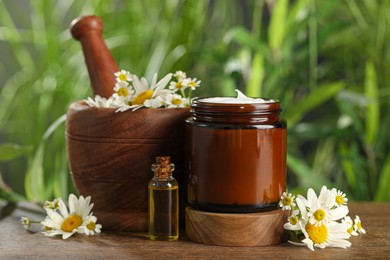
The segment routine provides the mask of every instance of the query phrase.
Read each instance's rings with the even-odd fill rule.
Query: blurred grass
[[[322,0],[270,1],[255,0],[209,1],[169,0],[119,1],[78,1],[72,0],[54,1],[0,0],[0,171],[0,199],[17,200],[24,198],[39,201],[66,195],[74,190],[68,171],[65,151],[63,118],[69,103],[92,95],[79,43],[71,39],[68,29],[71,20],[81,15],[98,14],[105,23],[104,37],[120,67],[150,78],[156,70],[160,75],[180,69],[201,80],[203,86],[196,95],[203,96],[233,95],[236,87],[249,95],[280,99],[289,128],[288,147],[288,184],[291,189],[302,190],[327,184],[344,190],[354,200],[390,200],[390,163],[389,154],[390,138],[388,130],[390,126],[390,75],[387,71],[390,64],[389,40],[390,16],[389,1]]]

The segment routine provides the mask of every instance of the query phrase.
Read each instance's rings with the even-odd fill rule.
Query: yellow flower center
[[[117,92],[119,96],[127,97],[129,93],[127,88],[120,88]]]
[[[292,202],[292,198],[288,197],[284,197],[282,201],[283,205],[287,206],[291,204]]]
[[[178,81],[175,85],[175,88],[180,89],[184,86],[183,85],[181,81],[179,83]]]
[[[295,225],[298,223],[298,218],[294,216],[295,217],[291,217],[289,220],[290,224]]]
[[[172,99],[172,104],[177,105],[183,104],[181,103],[184,102],[180,99],[176,98],[177,99]]]
[[[91,221],[85,226],[90,230],[95,230],[96,226],[95,222]]]
[[[127,78],[126,74],[120,74],[118,78],[122,81],[126,81],[127,79]]]
[[[83,221],[82,217],[77,215],[69,215],[67,219],[66,218],[61,226],[61,230],[65,231],[66,232],[72,232],[73,230],[81,225]]]
[[[363,229],[362,228],[361,222],[360,221],[356,223],[356,225],[358,229],[359,230]]]
[[[353,226],[351,224],[350,228],[347,229],[347,232],[350,234],[352,234],[353,230]]]
[[[132,105],[141,105],[145,102],[144,101],[151,98],[153,94],[153,90],[147,90],[143,92],[136,96],[132,101]]]
[[[336,202],[339,206],[340,205],[344,204],[344,199],[341,195],[337,195],[336,198]]]
[[[326,226],[324,225],[317,226],[313,225],[308,222],[305,227],[306,232],[307,232],[310,239],[316,244],[320,244],[324,242],[325,242],[328,237],[328,230]]]
[[[326,214],[324,210],[320,209],[314,212],[314,217],[317,221],[321,221],[325,218]]]
[[[191,87],[196,87],[196,82],[192,81],[187,84]]]

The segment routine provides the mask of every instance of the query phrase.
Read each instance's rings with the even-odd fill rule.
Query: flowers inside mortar
[[[354,221],[347,215],[349,211],[347,205],[348,200],[342,191],[334,189],[330,190],[323,186],[318,197],[311,187],[307,193],[307,199],[299,194],[296,198],[290,193],[284,192],[278,205],[284,210],[291,210],[291,213],[287,220],[288,222],[283,225],[285,229],[291,231],[291,235],[292,239],[290,243],[298,245],[306,245],[309,249],[314,250],[314,247],[324,248],[327,247],[335,247],[346,248],[351,246],[351,242],[347,240],[352,236],[356,236],[359,234],[365,234],[366,232],[362,226],[360,218],[356,216]]]
[[[113,88],[114,92],[109,98],[106,98],[96,95],[94,99],[90,98],[84,101],[90,106],[94,107],[117,108],[116,112],[122,112],[130,109],[134,111],[140,108],[180,108],[189,106],[192,93],[192,91],[200,86],[201,81],[194,78],[187,77],[186,73],[182,71],[178,71],[174,74],[170,73],[163,77],[161,80],[157,81],[157,74],[154,75],[150,84],[144,77],[140,78],[136,75],[125,70],[121,70],[114,74],[116,78],[116,83]]]
[[[101,232],[102,225],[97,224],[97,218],[91,212],[94,203],[90,203],[91,197],[89,196],[85,198],[81,195],[78,199],[74,194],[70,194],[68,200],[69,210],[62,199],[56,199],[52,201],[45,201],[44,208],[47,214],[46,218],[42,222],[32,221],[26,217],[22,217],[21,221],[25,229],[28,229],[32,223],[40,223],[42,226],[42,233],[46,236],[52,236],[61,235],[64,240],[77,233],[81,234],[92,235]]]

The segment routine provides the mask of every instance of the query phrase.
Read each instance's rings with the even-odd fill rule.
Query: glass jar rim
[[[268,102],[258,103],[221,103],[202,101],[209,98],[207,97],[205,98],[195,98],[192,102],[191,106],[192,110],[199,112],[203,111],[208,112],[214,111],[215,112],[238,113],[251,113],[260,114],[274,112],[280,112],[281,110],[280,104],[279,100],[275,99],[267,99],[263,98]]]

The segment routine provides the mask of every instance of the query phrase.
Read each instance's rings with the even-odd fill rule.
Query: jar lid
[[[212,111],[214,112],[231,113],[233,114],[238,113],[264,114],[272,112],[280,112],[281,109],[279,101],[275,99],[262,99],[261,98],[262,102],[254,102],[250,103],[249,101],[239,102],[235,101],[230,103],[226,102],[219,102],[222,101],[230,101],[235,99],[227,96],[227,98],[198,98],[193,100],[191,107],[198,112],[205,111],[209,112]]]
[[[258,104],[271,103],[276,101],[272,99],[254,98],[250,98],[245,96],[244,98],[236,97],[213,97],[203,98],[199,100],[202,102],[209,103],[228,104]]]
[[[237,97],[214,97],[200,98],[193,100],[192,107],[198,111],[201,110],[207,110],[211,109],[215,112],[242,113],[258,113],[262,114],[272,112],[278,112],[280,109],[279,101],[275,99],[254,98],[248,97],[238,90],[234,90],[237,92]]]

